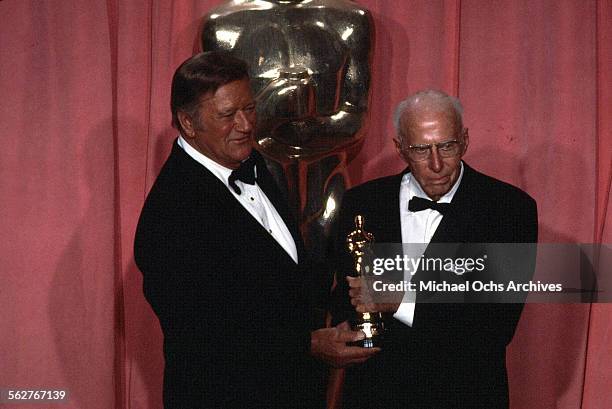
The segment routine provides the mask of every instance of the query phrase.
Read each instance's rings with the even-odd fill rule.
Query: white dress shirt
[[[268,198],[258,185],[257,182],[253,185],[247,184],[239,180],[234,181],[243,194],[237,194],[229,184],[229,179],[232,169],[224,167],[198,151],[190,145],[180,136],[178,138],[178,145],[191,157],[206,168],[222,182],[236,199],[269,233],[296,263],[298,263],[298,257],[296,245],[290,232],[283,220]]]
[[[408,209],[408,204],[409,200],[416,196],[429,200],[431,200],[422,189],[418,182],[411,173],[406,173],[403,177],[401,182],[399,196],[402,243],[407,244],[422,244],[422,246],[414,245],[404,246],[405,251],[414,254],[405,254],[409,257],[414,258],[420,257],[431,240],[442,219],[442,214],[435,210],[431,209],[427,209],[417,212],[413,212]],[[411,326],[414,320],[415,304],[415,292],[406,292],[402,301],[398,309],[393,316],[404,324]],[[449,191],[437,201],[439,203],[450,203],[452,200],[461,182],[464,170],[463,163],[461,162],[460,173],[458,179]],[[411,273],[406,271],[404,275],[404,280],[410,281],[412,277]]]

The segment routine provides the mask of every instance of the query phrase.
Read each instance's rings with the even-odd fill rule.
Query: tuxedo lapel
[[[301,239],[294,219],[291,215],[287,204],[274,180],[267,168],[265,161],[259,152],[254,149],[252,155],[254,155],[256,160],[257,176],[257,183],[271,202],[285,223],[297,245]]]
[[[351,197],[354,191],[349,190],[347,198],[343,200],[342,207],[352,219],[343,221],[343,230],[347,233],[355,229],[353,218],[358,215],[364,216],[364,230],[373,234],[376,243],[401,243],[401,230],[399,210],[399,191],[402,178],[402,174],[386,177],[379,180],[380,184],[373,184],[367,183],[363,185],[365,189],[363,191],[359,191],[358,199]],[[344,202],[348,202],[346,207]]]
[[[185,179],[199,190],[202,197],[206,196],[207,200],[215,199],[220,211],[217,217],[234,217],[239,221],[239,225],[245,230],[244,235],[258,237],[253,240],[261,240],[268,241],[268,248],[277,250],[293,262],[292,258],[274,238],[233,195],[224,183],[220,180],[205,167],[194,160],[175,142],[172,154],[180,163],[178,168],[186,170]],[[293,237],[298,251],[298,258],[301,248],[292,225],[287,221],[291,219],[287,216],[288,211],[285,206],[271,176],[267,171],[262,171],[260,176],[260,162],[264,162],[259,154],[253,151],[256,155],[258,178],[257,182],[271,202],[287,226]]]
[[[295,243],[298,254],[298,260],[302,260],[305,254],[305,251],[300,233],[294,218],[292,216],[288,206],[271,174],[268,170],[264,159],[258,151],[252,150],[256,160],[257,176],[257,183],[273,205],[284,222],[288,229]]]
[[[399,192],[402,179],[405,172],[403,172],[390,179],[391,186],[381,190],[388,193],[388,197],[376,197],[377,200],[381,199],[383,209],[382,214],[385,215],[384,226],[383,231],[387,234],[376,241],[391,243],[402,243],[401,230]],[[401,204],[402,207],[405,204]]]
[[[473,210],[475,197],[474,190],[474,172],[468,165],[464,163],[464,173],[460,184],[451,202],[451,206],[447,213],[443,218],[431,239],[430,243],[458,243],[466,241],[465,232],[470,231],[466,227],[466,223],[470,223],[470,216]]]

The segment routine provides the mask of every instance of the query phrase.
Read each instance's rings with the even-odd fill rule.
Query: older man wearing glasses
[[[345,244],[346,236],[355,229],[353,219],[359,214],[365,217],[365,227],[379,243],[531,243],[537,242],[537,211],[535,201],[520,189],[477,172],[461,160],[469,147],[469,134],[463,123],[460,100],[439,91],[428,90],[414,94],[399,104],[394,117],[397,135],[394,141],[399,154],[409,167],[400,174],[371,181],[346,192],[339,217],[335,256],[338,285],[335,292],[337,299],[334,320],[342,321],[357,312],[382,312],[387,328],[380,353],[365,364],[347,369],[343,399],[345,408],[507,408],[509,404],[505,356],[506,346],[511,340],[522,310],[522,304],[463,303],[425,303],[421,293],[400,293],[392,302],[376,303],[366,295],[366,282],[349,276],[354,275],[352,261]],[[420,270],[408,280],[422,280],[428,276]],[[529,276],[533,271],[533,262],[527,264]]]

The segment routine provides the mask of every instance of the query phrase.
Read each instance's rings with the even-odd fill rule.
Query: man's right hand
[[[352,331],[346,321],[332,328],[324,328],[311,332],[311,348],[310,352],[312,356],[321,360],[334,367],[339,368],[364,362],[380,351],[380,348],[366,348],[354,346],[348,346],[347,342],[355,342],[365,338],[365,334],[361,331]]]
[[[368,285],[363,277],[352,277],[348,276],[346,277],[349,287],[349,294],[352,304],[358,313],[371,312],[381,312],[394,314],[400,306],[405,293],[398,291],[389,292],[385,292],[378,294],[378,298],[385,297],[387,302],[374,302],[371,293],[367,291]]]

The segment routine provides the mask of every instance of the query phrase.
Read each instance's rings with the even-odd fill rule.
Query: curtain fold
[[[0,153],[0,217],[3,236],[0,253],[2,278],[0,289],[0,388],[64,390],[68,393],[67,407],[114,408],[115,392],[114,348],[115,326],[114,304],[115,296],[115,193],[113,135],[113,100],[109,30],[106,4],[102,2],[81,3],[56,1],[1,1],[0,7],[0,133],[4,145]],[[40,407],[40,403],[19,405],[25,408]]]
[[[612,168],[612,116],[611,112],[612,102],[612,75],[610,64],[612,60],[612,0],[597,0],[596,32],[597,68],[596,72],[597,92],[597,134],[598,140],[596,206],[596,221],[594,235],[594,243],[607,243],[607,251],[599,253],[598,264],[601,272],[607,266],[612,265],[612,228],[611,224]],[[602,408],[612,406],[612,396],[601,391],[612,389],[612,374],[610,369],[612,358],[612,305],[608,304],[591,305],[587,350],[583,399],[583,408]],[[606,277],[609,283],[612,278]]]

